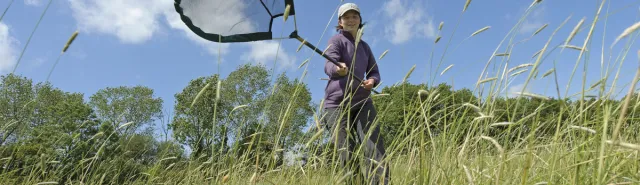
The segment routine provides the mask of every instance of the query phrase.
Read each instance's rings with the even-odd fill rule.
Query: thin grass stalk
[[[439,68],[442,63],[443,62],[446,55],[448,49],[460,23],[462,19],[462,17],[467,10],[470,4],[471,0],[467,0],[464,6],[463,10],[460,14],[457,21],[455,26],[451,34],[442,54],[439,62],[437,66],[434,71],[436,72],[439,71]],[[435,80],[436,76],[437,75],[433,75],[430,83],[428,84],[433,84]]]
[[[498,45],[487,62],[484,68],[480,74],[477,81],[480,82],[483,77],[485,75],[483,75],[487,69],[489,65],[495,56],[496,53],[500,47],[504,42],[507,38],[509,36],[505,36],[502,40]],[[524,21],[529,14],[531,9],[535,4],[536,3],[532,3],[529,7],[525,12],[525,13],[518,21],[515,26],[511,28],[509,32],[506,34],[508,35],[515,31],[522,22],[524,22]],[[475,89],[477,91],[479,91],[478,87],[479,85],[480,84],[476,84]]]
[[[0,23],[7,12],[10,8],[14,0],[10,0],[8,5],[5,9],[3,13],[0,17]]]
[[[559,29],[562,28],[571,17],[572,16],[569,16],[556,28],[549,38],[547,42],[543,48],[540,55],[538,57],[532,68],[532,69],[527,78],[521,91],[521,93],[524,93],[530,80],[534,73],[538,72],[538,66],[540,65],[542,56],[545,52],[549,44]],[[515,113],[516,113],[519,106],[520,101],[516,101],[516,104],[512,117],[515,117]]]
[[[27,40],[20,55],[19,56],[18,60],[17,60],[13,70],[11,74],[15,73],[16,70],[19,65],[22,58],[32,38],[34,34],[41,22],[50,6],[53,1],[54,0],[50,0],[47,4],[35,26]],[[8,6],[7,9],[9,8]]]
[[[640,78],[640,67],[638,67],[634,78],[631,86],[626,97],[624,102],[623,103],[621,112],[612,134],[612,138],[611,140],[615,143],[613,144],[617,144],[621,141],[618,139],[622,123],[626,121],[626,115],[628,106],[631,99],[634,95],[635,87],[637,83]],[[638,55],[640,56],[640,51],[638,51]]]

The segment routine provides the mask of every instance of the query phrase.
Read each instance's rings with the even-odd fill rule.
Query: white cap
[[[343,16],[343,14],[350,10],[354,10],[358,12],[359,14],[360,10],[356,4],[352,3],[346,3],[342,5],[341,5],[339,9],[339,17]]]

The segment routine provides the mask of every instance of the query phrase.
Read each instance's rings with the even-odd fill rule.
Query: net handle
[[[337,62],[330,58],[315,46],[308,42],[304,39],[300,37],[297,33],[297,31],[295,31],[291,33],[290,38],[294,38],[299,41],[301,42],[313,50],[317,53],[321,55],[328,60],[337,66],[340,66]],[[359,81],[359,83],[362,83],[363,81],[362,79],[354,75],[351,71],[347,71],[349,75]],[[379,94],[381,93],[372,88],[373,89],[371,89],[374,93]]]

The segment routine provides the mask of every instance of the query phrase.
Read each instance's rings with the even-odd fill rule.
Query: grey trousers
[[[323,122],[325,126],[330,132],[332,137],[330,138],[337,148],[337,154],[339,157],[339,164],[342,169],[352,172],[351,177],[357,177],[361,180],[367,180],[367,184],[389,184],[390,178],[390,172],[389,165],[382,160],[386,154],[383,139],[380,135],[380,122],[373,126],[377,113],[375,107],[370,103],[356,106],[347,112],[344,108],[324,108],[325,112]],[[359,160],[354,154],[364,154],[363,160]],[[348,178],[347,184],[357,180]],[[359,166],[364,164],[364,169]],[[359,171],[362,176],[357,176]]]

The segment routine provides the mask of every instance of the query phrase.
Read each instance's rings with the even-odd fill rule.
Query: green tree
[[[216,102],[217,85],[219,80],[219,75],[211,75],[213,76],[201,77],[191,80],[187,86],[179,93],[175,94],[176,103],[174,107],[174,118],[168,126],[173,132],[174,137],[176,141],[182,144],[188,145],[192,150],[191,157],[198,158],[203,155],[207,155],[206,149],[210,149],[215,144],[220,144],[220,134],[215,132],[220,132],[220,130],[214,130],[213,126],[219,124],[213,119],[220,120],[224,119],[227,115],[223,114],[224,110],[229,108],[225,101]]]
[[[100,90],[91,96],[89,104],[95,109],[100,119],[110,122],[116,128],[123,124],[133,122],[119,134],[130,134],[141,128],[145,125],[150,124],[155,120],[163,116],[162,115],[161,109],[163,101],[161,98],[155,98],[153,89],[142,86],[126,87],[128,86],[121,86],[117,87],[108,87]]]
[[[276,165],[283,165],[284,151],[291,148],[297,144],[301,144],[304,133],[302,129],[309,123],[309,119],[313,114],[315,110],[315,106],[312,100],[310,91],[306,83],[301,83],[298,78],[291,80],[283,73],[278,76],[273,91],[265,101],[267,101],[265,114],[268,121],[262,128],[265,133],[264,138],[277,146],[267,146],[271,150],[275,149],[279,151],[277,155],[279,156]]]

